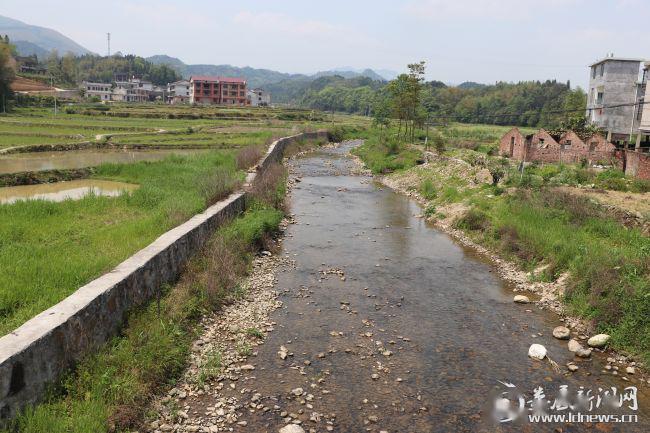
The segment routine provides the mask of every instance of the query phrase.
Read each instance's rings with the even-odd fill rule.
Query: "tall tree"
[[[0,44],[0,112],[6,112],[8,109],[7,104],[12,94],[10,86],[15,78],[15,72],[14,65],[15,63],[11,54],[11,47],[3,40]]]

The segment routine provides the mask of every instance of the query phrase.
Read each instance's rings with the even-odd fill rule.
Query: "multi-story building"
[[[271,102],[271,96],[269,92],[267,92],[260,88],[255,88],[257,89],[248,90],[247,94],[248,100],[249,105],[254,106],[269,106]]]
[[[186,79],[167,84],[167,89],[166,102],[172,104],[180,104],[189,102],[190,96],[190,82]]]
[[[644,87],[640,74],[642,60],[634,59],[607,57],[591,65],[588,99],[587,104],[587,116],[589,121],[608,131],[608,140],[620,144],[627,145],[631,135],[636,134],[639,124],[639,100],[643,97]]]
[[[84,97],[89,99],[94,97],[98,98],[102,101],[110,101],[112,98],[112,84],[108,83],[103,83],[83,81],[81,84],[80,89],[82,90]]]
[[[146,102],[150,101],[154,87],[151,82],[142,80],[138,78],[132,78],[127,81],[116,81],[113,96],[113,101],[130,102]]]
[[[190,79],[190,94],[189,99],[191,104],[237,105],[242,106],[247,105],[247,101],[246,80],[241,78],[220,77],[210,76],[192,76]]]
[[[647,81],[650,74],[650,62],[644,62],[643,78],[642,80],[645,85],[644,97],[642,106],[640,113],[640,117],[639,132],[635,146],[639,150],[646,150],[650,148],[650,143],[648,143],[648,139],[650,136],[650,86],[647,85]]]

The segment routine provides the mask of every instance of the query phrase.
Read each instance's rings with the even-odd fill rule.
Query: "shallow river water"
[[[277,288],[284,305],[270,317],[278,324],[257,353],[254,387],[261,395],[277,395],[281,406],[296,412],[305,407],[285,397],[296,386],[316,395],[313,407],[333,422],[333,432],[589,432],[593,431],[650,432],[649,387],[631,375],[628,382],[603,371],[603,356],[597,353],[589,359],[576,359],[567,349],[567,343],[551,337],[552,328],[561,324],[557,316],[530,305],[513,304],[513,291],[499,278],[489,264],[416,216],[422,210],[408,199],[374,183],[371,178],[350,175],[352,161],[346,157],[350,144],[296,160],[293,175],[302,178],[291,193],[291,208],[297,222],[289,226],[283,252],[295,259],[297,268],[280,273]],[[637,415],[637,422],[529,422],[521,416],[517,422],[497,422],[492,415],[497,395],[509,402],[512,410],[523,404],[525,417],[533,402],[547,404],[547,413],[561,415],[566,413]],[[285,424],[275,415],[258,411],[247,417],[248,425],[235,431],[276,432]],[[596,409],[597,398],[613,387],[627,396],[620,408]],[[542,343],[559,367],[559,372],[547,361],[535,361],[526,356],[531,343]],[[566,407],[560,398],[562,385],[566,385],[568,403],[575,405],[580,391],[591,399],[592,410]],[[282,344],[293,354],[293,369],[276,354]],[[578,371],[570,374],[564,365],[571,360],[580,366]],[[345,277],[328,271],[341,270]],[[636,400],[639,408],[630,410]],[[304,422],[306,432],[312,424]]]

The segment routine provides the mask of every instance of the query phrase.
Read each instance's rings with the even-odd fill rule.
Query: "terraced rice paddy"
[[[138,187],[126,193],[109,196],[91,194],[55,202],[44,199],[11,201],[0,205],[0,332],[4,334],[65,297],[87,282],[107,271],[169,229],[188,219],[231,191],[244,179],[246,167],[238,166],[236,157],[241,148],[258,147],[261,151],[274,138],[309,130],[323,129],[343,120],[351,125],[369,125],[367,118],[333,116],[301,110],[195,107],[137,106],[110,106],[108,112],[81,107],[66,107],[56,115],[46,109],[24,109],[0,118],[0,149],[21,146],[20,153],[0,154],[0,168],[17,160],[60,160],[72,155],[136,149],[143,153],[171,152],[163,158],[115,160],[108,164],[93,160],[80,166],[94,166],[88,180],[122,182]],[[79,169],[79,164],[69,167],[56,167],[46,164],[28,165],[26,170]],[[203,149],[190,154],[188,149]],[[46,145],[63,145],[54,149]]]

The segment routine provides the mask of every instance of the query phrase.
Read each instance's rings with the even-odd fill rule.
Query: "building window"
[[[595,79],[596,77],[597,66],[593,66],[592,69],[592,79]]]
[[[605,66],[603,62],[600,66],[600,76],[602,77],[604,74],[604,66]]]

